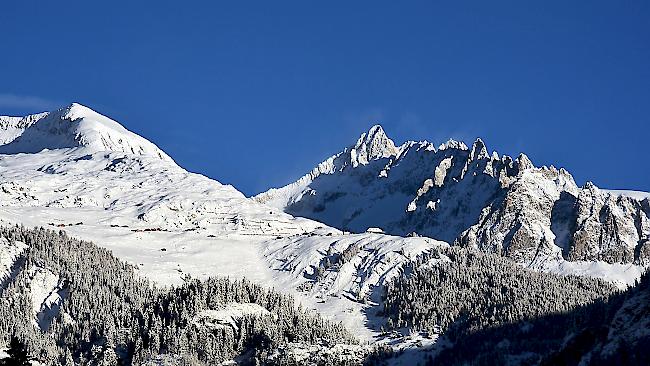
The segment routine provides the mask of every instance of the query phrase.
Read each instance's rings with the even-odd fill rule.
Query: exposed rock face
[[[397,154],[399,150],[395,146],[392,140],[388,138],[381,126],[375,124],[368,132],[361,135],[355,146],[350,149],[350,162],[353,167],[356,167],[360,165],[367,165],[370,161],[382,158],[388,158]]]
[[[598,259],[613,263],[618,262],[625,263],[635,261],[646,265],[650,259],[648,254],[650,233],[650,208],[647,199],[640,201],[628,197],[605,194],[589,182],[581,191],[577,198],[576,205],[576,230],[572,238],[571,248],[569,255],[569,259]]]
[[[255,199],[281,208],[294,215],[308,217],[345,230],[363,232],[369,227],[380,227],[390,234],[405,235],[413,232],[452,243],[506,255],[521,263],[532,263],[539,256],[563,257],[570,260],[601,260],[613,263],[650,263],[650,206],[647,199],[641,200],[608,194],[589,183],[582,189],[576,185],[573,178],[566,170],[553,167],[535,167],[528,157],[522,153],[515,159],[489,152],[483,141],[478,139],[468,148],[464,143],[451,140],[437,148],[432,143],[410,141],[397,148],[379,126],[374,126],[353,145],[324,162],[296,183],[260,194]]]
[[[551,228],[553,203],[559,200],[562,193],[570,194],[578,190],[570,175],[563,171],[559,171],[554,168],[548,169],[527,168],[514,176],[505,176],[504,187],[500,187],[502,199],[498,198],[485,207],[476,223],[471,226],[460,235],[456,242],[462,245],[476,247],[486,251],[500,253],[511,256],[518,260],[529,261],[539,254],[551,255],[555,252],[554,248],[556,236]],[[528,159],[520,159],[529,163]]]

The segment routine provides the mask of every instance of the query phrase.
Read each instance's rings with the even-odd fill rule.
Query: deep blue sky
[[[568,167],[580,185],[588,179],[603,187],[650,190],[650,1],[540,1],[535,5],[523,1],[428,2],[343,2],[279,1],[187,2],[126,2],[10,1],[0,4],[0,114],[24,114],[49,109],[77,101],[111,117],[160,146],[186,168],[232,184],[248,195],[293,181],[323,159],[355,141],[359,134],[378,121],[394,140],[423,139],[439,143],[452,137],[470,142],[480,135],[490,150],[515,155],[524,150],[535,163]]]

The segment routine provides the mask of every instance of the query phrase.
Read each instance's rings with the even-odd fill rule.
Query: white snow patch
[[[57,315],[60,306],[63,301],[63,283],[60,277],[48,269],[37,266],[32,266],[27,270],[29,291],[33,309],[33,318],[34,324],[44,330],[48,327],[51,320]]]
[[[200,311],[193,319],[192,323],[197,326],[203,326],[211,330],[224,327],[229,327],[235,330],[238,330],[237,322],[244,317],[250,315],[257,316],[270,315],[270,312],[266,308],[254,303],[229,303],[223,305],[217,309],[207,310]]]
[[[368,346],[357,345],[337,344],[332,346],[326,345],[308,345],[300,343],[291,343],[280,346],[270,357],[271,360],[277,358],[281,352],[286,358],[292,361],[292,364],[301,365],[330,364],[328,365],[343,364],[361,364],[364,357],[370,349]],[[319,361],[314,362],[315,358]]]
[[[0,283],[4,282],[11,274],[11,269],[18,258],[25,250],[27,247],[27,245],[23,243],[18,241],[11,243],[5,238],[0,238]]]
[[[560,275],[571,275],[598,278],[611,282],[619,288],[623,290],[635,285],[636,281],[640,279],[641,275],[645,272],[646,267],[632,264],[621,264],[617,263],[613,264],[601,261],[568,261],[560,259],[548,259],[534,264],[529,268]]]
[[[647,198],[650,199],[650,192],[637,191],[633,190],[620,190],[600,189],[603,191],[611,194],[614,196],[621,196],[633,198],[637,200],[643,200]]]

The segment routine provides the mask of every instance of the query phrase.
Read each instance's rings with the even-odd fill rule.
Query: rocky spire
[[[399,149],[395,145],[393,141],[386,135],[383,129],[380,125],[374,125],[369,130],[369,131],[362,134],[356,143],[350,150],[350,158],[352,166],[365,165],[369,163],[370,161],[395,156],[399,153]]]
[[[520,171],[528,169],[534,168],[534,166],[530,159],[524,153],[520,153],[516,160],[519,170]]]
[[[485,145],[483,141],[479,138],[477,138],[473,144],[471,149],[470,156],[471,160],[475,161],[478,160],[489,157],[489,154]]]

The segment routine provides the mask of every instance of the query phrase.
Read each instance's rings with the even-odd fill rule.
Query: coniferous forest
[[[0,227],[0,236],[10,243],[22,242],[27,246],[11,269],[1,288],[0,317],[0,342],[8,345],[13,338],[20,339],[27,347],[31,356],[45,365],[118,365],[138,365],[160,354],[174,355],[174,363],[189,364],[216,364],[239,356],[253,363],[262,361],[279,345],[289,342],[312,344],[356,343],[356,339],[340,325],[327,321],[296,306],[292,297],[264,289],[247,281],[213,278],[202,281],[189,279],[181,286],[170,288],[158,288],[135,273],[134,267],[117,259],[109,252],[91,243],[70,238],[64,232],[20,227]],[[32,306],[30,290],[30,274],[33,268],[45,269],[59,276],[59,294],[63,301],[51,310],[57,313],[46,317]],[[192,320],[203,310],[216,309],[231,303],[253,303],[267,309],[268,313],[242,316],[233,326],[205,326]],[[31,314],[37,314],[37,322]]]
[[[528,270],[500,256],[452,247],[430,252],[409,263],[406,269],[407,275],[395,279],[384,290],[382,315],[386,316],[389,329],[405,329],[443,334],[435,364],[448,365],[540,364],[544,365],[577,364],[588,354],[590,364],[648,364],[650,360],[650,334],[636,334],[627,341],[621,334],[641,321],[646,321],[650,312],[650,274],[646,272],[636,286],[626,291],[619,291],[610,283],[593,278],[556,275]]]

